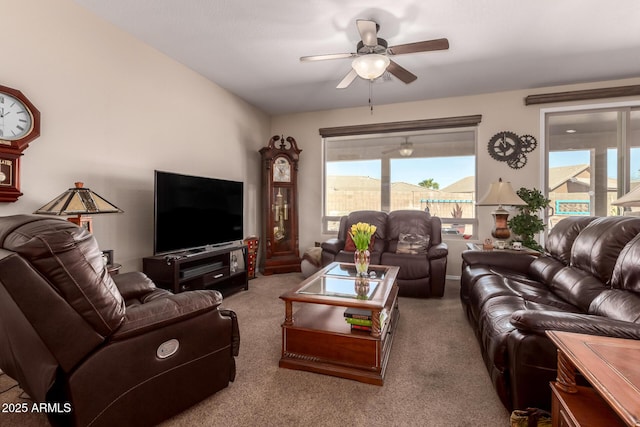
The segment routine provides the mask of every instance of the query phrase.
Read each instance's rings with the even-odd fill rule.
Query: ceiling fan
[[[338,89],[346,88],[359,76],[369,81],[379,77],[386,71],[393,75],[406,84],[411,83],[418,77],[389,58],[396,55],[449,49],[449,41],[445,38],[404,44],[388,47],[387,41],[377,36],[379,26],[374,20],[356,20],[357,28],[362,40],[357,44],[355,53],[346,53],[305,56],[300,58],[301,62],[315,61],[336,59],[353,58],[352,69],[337,86]]]
[[[384,150],[381,154],[385,155],[396,151],[403,157],[408,157],[412,155],[413,153],[413,143],[408,141],[408,137],[405,137],[403,142],[401,142],[399,146],[389,150],[385,151]]]

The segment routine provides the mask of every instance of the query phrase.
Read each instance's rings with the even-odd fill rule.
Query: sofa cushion
[[[415,234],[425,236],[431,236],[431,219],[430,215],[423,211],[413,210],[396,210],[398,211],[393,211],[388,214],[388,234],[387,238],[390,240],[400,240],[400,234]]]
[[[469,291],[469,300],[471,304],[472,313],[477,320],[481,316],[482,311],[486,310],[485,304],[490,300],[497,297],[510,296],[514,296],[519,298],[526,302],[547,306],[550,310],[553,306],[557,310],[565,310],[574,312],[579,310],[573,305],[568,303],[556,295],[544,284],[528,279],[521,280],[495,275],[480,277],[476,283]]]
[[[558,222],[549,233],[545,245],[546,251],[548,255],[567,265],[570,263],[571,251],[574,241],[580,232],[597,217],[568,217]]]
[[[551,283],[555,275],[561,270],[566,267],[566,264],[551,256],[540,256],[533,261],[529,266],[528,272],[527,276],[535,280],[545,283]]]
[[[617,259],[612,276],[611,283],[612,288],[629,290],[636,292],[640,292],[640,233],[624,247]]]
[[[589,314],[607,317],[613,319],[636,323],[640,323],[640,295],[625,290],[611,289],[602,292],[593,300],[589,309]]]
[[[399,254],[425,254],[429,248],[430,236],[428,236],[417,234],[410,234],[400,233],[395,252]]]
[[[406,279],[418,279],[428,277],[430,276],[429,262],[427,258],[426,254],[399,254],[391,252],[384,252],[381,256],[380,263],[384,265],[390,265],[400,267],[397,278],[401,280]]]
[[[620,253],[624,246],[640,233],[640,217],[600,217],[590,222],[575,239],[571,253],[571,266],[575,268],[589,272],[605,284],[609,285],[615,264]]]
[[[606,287],[601,281],[587,272],[569,267],[565,267],[558,272],[553,278],[549,286],[552,291],[561,298],[569,303],[578,307],[585,313],[589,310],[589,307],[593,299],[599,295]]]

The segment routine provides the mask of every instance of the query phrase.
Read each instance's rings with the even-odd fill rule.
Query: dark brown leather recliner
[[[0,368],[17,382],[35,402],[47,402],[60,409],[48,414],[53,425],[104,426],[132,426],[153,425],[180,412],[209,395],[227,386],[235,378],[235,360],[239,347],[239,333],[235,312],[220,309],[222,295],[214,290],[184,292],[176,295],[158,288],[141,272],[124,273],[111,277],[106,270],[96,241],[90,233],[68,221],[27,215],[0,217]]]
[[[431,216],[425,212],[416,210],[400,210],[387,213],[380,211],[355,211],[341,218],[338,236],[322,243],[322,263],[324,267],[333,261],[354,263],[354,252],[345,250],[347,235],[351,225],[361,222],[369,223],[377,227],[374,237],[374,245],[371,251],[371,264],[378,264],[396,266],[400,267],[397,279],[400,295],[411,297],[443,297],[444,291],[448,251],[447,245],[442,241],[441,226],[440,218]],[[427,250],[423,253],[398,253],[398,241],[401,233],[424,236],[428,238]]]

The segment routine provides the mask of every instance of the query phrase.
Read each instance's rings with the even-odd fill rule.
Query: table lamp
[[[67,219],[85,229],[93,233],[92,218],[86,214],[120,213],[125,212],[88,188],[84,188],[83,182],[76,182],[74,187],[67,190],[57,197],[34,212],[35,214],[54,215],[76,215]]]
[[[627,208],[628,207],[640,207],[640,185],[635,187],[635,188],[611,203],[612,205],[619,206]]]
[[[513,189],[510,182],[504,182],[499,177],[499,181],[492,183],[488,191],[481,200],[477,202],[476,206],[498,206],[498,208],[492,212],[494,219],[494,226],[492,230],[492,237],[499,239],[508,239],[511,234],[508,227],[508,220],[509,212],[503,208],[503,205],[512,206],[522,206],[527,204],[517,194]]]

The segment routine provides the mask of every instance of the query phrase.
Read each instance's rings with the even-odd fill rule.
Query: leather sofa
[[[570,217],[562,220],[551,230],[545,244],[545,252],[539,256],[497,251],[464,251],[463,256],[460,297],[468,319],[476,334],[486,367],[501,401],[508,410],[532,407],[550,409],[551,395],[549,382],[555,380],[557,368],[557,350],[544,333],[549,330],[555,330],[640,340],[640,217]]]
[[[26,215],[0,217],[0,369],[15,380],[34,402],[45,403],[59,410],[47,413],[52,424],[66,426],[150,426],[168,418],[228,385],[235,377],[235,360],[239,347],[239,331],[235,313],[219,308],[223,298],[219,292],[203,290],[174,294],[158,288],[141,272],[122,273],[111,277],[106,269],[97,242],[88,231],[65,220]]]
[[[328,240],[322,243],[322,265],[325,266],[334,261],[354,263],[354,252],[346,249],[348,232],[353,224],[360,222],[368,223],[377,227],[373,240],[373,246],[370,250],[371,254],[371,264],[391,265],[400,267],[397,279],[400,295],[412,297],[442,297],[444,293],[448,248],[446,244],[442,242],[441,223],[440,219],[422,211],[412,210],[401,210],[389,212],[363,210],[353,212],[341,218],[337,237]],[[419,253],[404,253],[399,248],[402,244],[400,235],[423,236],[428,240],[424,251],[409,251]]]

